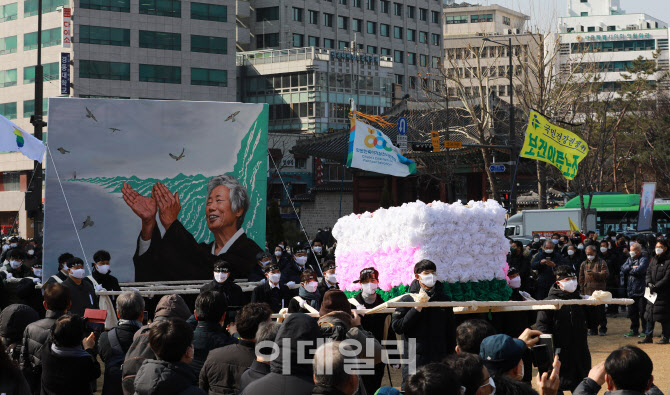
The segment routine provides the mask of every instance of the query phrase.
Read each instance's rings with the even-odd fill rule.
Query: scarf
[[[73,347],[59,347],[52,343],[51,350],[57,355],[63,357],[91,357],[91,354],[85,351],[81,345]]]
[[[142,322],[135,320],[130,320],[120,319],[118,323],[118,326],[128,324],[130,324],[137,327],[138,328],[140,328],[144,326]]]
[[[318,290],[312,293],[308,292],[305,288],[301,286],[299,289],[299,296],[303,299],[307,301],[309,301],[310,306],[317,310],[317,311],[320,310],[321,302],[320,303],[321,297],[321,296]]]

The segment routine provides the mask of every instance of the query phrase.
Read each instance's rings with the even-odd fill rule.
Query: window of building
[[[377,28],[376,22],[367,21],[367,33],[370,34],[376,34]]]
[[[329,49],[334,49],[335,47],[334,41],[335,40],[331,39],[324,38],[324,48]]]
[[[424,44],[427,43],[428,33],[426,32],[420,31],[419,34],[419,42]]]
[[[468,23],[468,17],[464,15],[460,15],[462,16],[446,16],[446,24],[459,24]]]
[[[404,63],[404,51],[394,50],[394,62],[397,63]]]
[[[352,21],[352,31],[357,32],[361,32],[362,30],[362,25],[363,21],[361,19],[357,19],[353,18]]]
[[[10,103],[0,103],[0,114],[4,116],[9,119],[16,119],[17,117],[17,104],[16,102],[12,102]]]
[[[308,36],[308,46],[313,47],[319,47],[320,38],[318,37],[312,36]]]
[[[493,14],[480,14],[476,15],[471,15],[471,23],[492,22],[493,20]],[[503,24],[504,22],[506,17],[503,17]]]
[[[173,33],[149,31],[139,30],[139,48],[150,48],[157,49],[181,51],[181,34],[177,33]]]
[[[331,27],[333,27],[333,14],[327,13],[323,13],[323,22],[324,26]]]
[[[375,10],[375,6],[376,0],[366,0],[366,8],[373,11]]]
[[[340,29],[347,30],[348,28],[348,17],[340,16],[338,16],[338,28]]]
[[[293,21],[302,22],[303,22],[303,19],[304,9],[295,7],[293,7],[292,11]]]
[[[210,69],[196,68],[191,68],[191,85],[198,85],[209,86],[228,87],[227,70]]]
[[[616,26],[607,26],[607,31],[614,31],[616,30]]]
[[[17,17],[18,3],[14,2],[16,3],[12,3],[0,6],[0,23],[3,22],[11,21],[17,19]]]
[[[152,65],[146,64],[139,64],[139,81],[148,82],[168,83],[173,84],[181,84],[181,67],[175,66]]]
[[[308,20],[309,24],[314,24],[314,25],[318,24],[319,12],[314,10],[308,10]]]
[[[304,47],[304,35],[295,33],[293,35],[293,39],[292,41],[293,47],[299,47],[297,48]]]
[[[191,2],[191,19],[202,20],[214,21],[223,22],[227,22],[228,18],[227,17],[228,10],[226,5],[222,5],[201,3]]]
[[[130,46],[130,30],[126,29],[81,25],[79,29],[79,43],[120,46]]]
[[[10,36],[8,37],[0,38],[0,55],[8,54],[11,53],[15,53],[17,48],[17,36]]]
[[[416,40],[416,30],[412,29],[407,29],[407,40],[413,42],[417,41]]]
[[[43,81],[52,81],[60,79],[60,66],[59,62],[52,62],[54,63],[44,64],[43,67]],[[35,66],[24,67],[23,74],[23,84],[30,84],[35,82]]]
[[[504,16],[502,17],[503,23],[504,24],[510,26],[511,24],[511,19],[508,17]]]
[[[17,85],[17,69],[12,69],[8,70],[0,71],[0,88],[7,87],[9,87]]]
[[[139,0],[139,13],[142,14],[181,18],[181,0]]]
[[[346,50],[344,49],[349,48],[349,45],[350,43],[346,41],[339,41],[338,44],[338,49],[341,50]]]
[[[56,28],[48,29],[42,31],[42,48],[53,46],[61,44],[61,31],[60,26]],[[37,48],[37,32],[32,32],[24,34],[24,51],[32,50]]]
[[[416,65],[416,53],[414,53],[408,52],[407,57],[408,61],[407,61],[409,65]]]
[[[581,3],[586,3],[589,1],[587,0],[580,0]]]
[[[256,21],[259,22],[266,21],[279,20],[279,6],[271,7],[256,8]]]
[[[390,56],[391,54],[391,50],[388,48],[381,48],[381,55],[386,56]]]
[[[583,17],[588,16],[588,12],[581,12],[581,16]]]
[[[343,5],[347,5],[347,0],[338,0],[338,4]]]
[[[275,47],[279,46],[279,33],[269,33],[265,34],[260,34],[256,35],[256,47],[259,48]]]
[[[227,54],[227,38],[223,37],[204,36],[196,35],[191,35],[191,52],[197,52],[219,54]]]
[[[403,37],[403,29],[402,27],[394,26],[394,38],[398,39],[402,39]]]
[[[567,30],[568,33],[574,32],[574,28],[572,27],[568,27]]]
[[[440,68],[441,63],[441,59],[442,58],[433,56],[432,59],[432,68]]]
[[[64,6],[62,7],[69,6],[69,0],[43,0],[42,5],[42,14],[50,13],[51,12],[55,12],[59,7]],[[37,15],[38,11],[38,0],[24,0],[24,17],[28,17]]]
[[[362,8],[362,0],[352,0],[352,5],[353,7]]]
[[[33,115],[34,115],[35,111],[35,101],[33,100],[27,100],[23,101],[23,116],[24,118],[28,118]],[[48,114],[48,98],[43,98],[42,106],[43,116],[47,116]]]
[[[403,84],[404,80],[404,76],[400,74],[395,74],[394,83],[401,85]]]
[[[397,16],[402,16],[403,4],[394,2],[393,5],[394,15]]]
[[[422,21],[427,21],[428,11],[427,9],[421,8],[419,10],[419,19]]]
[[[431,36],[431,44],[435,46],[439,46],[440,44],[440,35],[438,34],[432,33]]]
[[[427,62],[428,56],[426,55],[420,54],[419,57],[419,65],[422,67],[427,67]]]
[[[380,24],[380,35],[384,37],[389,37],[389,32],[390,26],[386,24]]]
[[[0,173],[0,191],[20,191],[20,178],[21,172],[17,171],[12,171],[10,172],[4,172]]]
[[[130,81],[130,63],[123,63],[102,61],[80,60],[79,63],[79,77],[82,78],[101,79],[114,80],[121,80]]]
[[[390,11],[390,1],[386,0],[381,0],[380,3],[380,9],[382,13],[388,14]]]
[[[377,48],[376,46],[372,46],[368,45],[367,48],[367,53],[372,54],[377,54]]]
[[[407,17],[410,18],[415,19],[416,17],[416,7],[414,6],[409,6],[409,5],[406,7],[407,11]]]
[[[595,27],[588,27],[587,30],[589,32],[594,32],[596,31]]]
[[[412,76],[409,76],[408,81],[408,85],[409,89],[416,89],[417,87],[417,82],[416,77]]]
[[[80,0],[79,7],[81,8],[108,11],[130,13],[130,0]]]
[[[436,11],[431,11],[431,22],[434,23],[440,23],[440,12]],[[466,23],[467,21],[467,15],[466,18]]]

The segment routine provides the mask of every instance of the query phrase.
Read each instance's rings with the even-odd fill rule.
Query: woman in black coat
[[[655,322],[661,323],[662,329],[662,338],[656,343],[661,344],[668,344],[670,336],[670,262],[668,258],[668,240],[659,240],[656,244],[655,251],[656,255],[652,258],[646,274],[646,283],[652,293],[657,293],[657,298],[654,304],[648,302],[645,317],[647,321],[647,335],[642,342],[651,343]]]

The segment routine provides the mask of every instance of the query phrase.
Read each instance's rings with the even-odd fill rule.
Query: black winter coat
[[[21,355],[21,365],[22,371],[29,383],[33,392],[39,392],[40,386],[42,367],[42,363],[41,359],[43,346],[48,342],[51,328],[64,313],[48,310],[44,318],[29,325],[25,329],[22,342],[23,343]]]
[[[420,312],[413,308],[397,308],[392,317],[392,327],[395,332],[402,335],[405,353],[409,352],[408,339],[416,338],[416,369],[429,363],[441,361],[446,356],[455,352],[455,332],[456,326],[452,307],[424,307]],[[429,301],[451,301],[450,297],[443,292],[443,282],[437,281],[435,285],[428,293],[430,297]],[[421,287],[418,281],[414,280],[410,286],[408,293],[419,293]],[[404,295],[400,302],[413,302],[412,295]],[[402,358],[409,358],[405,354]]]
[[[639,257],[633,258],[628,258],[621,268],[621,276],[627,279],[626,285],[627,287],[627,297],[640,297],[644,296],[646,284],[646,276],[649,266],[649,259],[645,256],[640,255]]]
[[[202,395],[207,393],[197,387],[197,379],[188,365],[182,362],[174,363],[158,360],[146,360],[140,368],[135,379],[135,395]]]
[[[517,255],[513,254],[511,252],[507,254],[507,262],[510,268],[514,267],[518,270],[520,275],[522,279],[522,285],[525,281],[530,275],[530,263],[531,259],[529,254],[524,250]]]
[[[211,351],[235,343],[235,339],[218,323],[206,322],[198,321],[197,325],[194,331],[193,346],[194,344],[194,358],[190,366],[197,378],[199,377],[202,367]]]
[[[228,311],[224,322],[224,326],[231,322],[234,322],[237,311],[243,306],[249,303],[249,297],[244,293],[239,285],[235,284],[233,280],[230,278],[222,284],[221,284],[214,280],[202,286],[200,290],[201,293],[207,291],[216,291],[224,294],[228,307]]]
[[[538,300],[545,299],[552,285],[556,280],[554,273],[554,268],[540,263],[544,259],[548,259],[555,263],[556,267],[565,264],[562,255],[555,249],[551,255],[546,254],[544,250],[540,250],[533,258],[531,264],[531,268],[537,271],[539,275],[538,280],[535,298]]]
[[[328,284],[326,282],[325,278],[322,278],[318,283],[317,289],[319,292],[321,296],[321,301],[319,302],[322,302],[326,291],[327,291],[331,288],[341,289],[339,287],[339,283],[336,283],[334,287],[333,285],[332,287]]]
[[[93,393],[91,383],[101,376],[101,369],[93,350],[86,350],[87,355],[68,357],[56,355],[51,349],[51,343],[48,341],[43,349],[42,360],[41,395],[60,395],[64,394],[77,395],[89,395]]]
[[[591,356],[588,348],[586,314],[585,306],[575,305],[566,305],[557,310],[543,310],[538,312],[536,329],[545,334],[552,334],[554,348],[561,348],[560,358],[562,363],[560,373],[560,389],[573,392],[583,378],[587,376],[591,367]],[[551,287],[548,297],[544,300],[572,300],[581,298],[578,290],[572,293],[566,293],[555,284]]]
[[[612,293],[615,298],[617,296],[614,290],[619,289],[619,277],[621,269],[620,258],[615,249],[609,249],[606,255],[600,252],[597,252],[601,259],[605,260],[607,264],[609,274],[606,283],[606,289]]]
[[[270,307],[273,313],[278,313],[283,307],[288,308],[290,300],[295,295],[292,295],[290,290],[280,281],[279,288],[270,288],[269,282],[267,280],[265,283],[254,288],[251,298],[251,303],[267,303]]]
[[[654,304],[647,303],[645,318],[649,321],[658,322],[670,322],[670,261],[668,258],[669,254],[667,251],[663,255],[653,257],[646,274],[646,283],[653,285],[654,292],[657,292],[657,298]]]
[[[102,395],[119,395],[123,394],[120,377],[121,373],[121,364],[114,366],[109,366],[116,355],[110,343],[109,336],[109,332],[103,332],[100,336],[98,343],[100,357],[105,364],[103,390]],[[133,342],[133,336],[142,326],[131,322],[125,322],[119,325],[114,329],[124,356]],[[124,361],[122,357],[121,363]]]
[[[32,392],[28,383],[17,367],[13,366],[11,368],[0,370],[0,394],[13,395],[31,395]],[[36,392],[39,393],[39,386]]]
[[[261,362],[254,360],[251,365],[242,375],[240,381],[240,394],[251,383],[265,376],[270,373],[271,369],[270,364]]]
[[[251,365],[255,358],[255,343],[241,339],[239,343],[220,348],[211,351],[200,372],[199,379],[200,388],[211,394],[215,394],[234,395],[239,393],[240,389],[241,376]]]

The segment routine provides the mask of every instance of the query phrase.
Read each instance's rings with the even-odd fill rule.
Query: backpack
[[[123,393],[126,395],[134,395],[135,391],[134,382],[136,375],[143,362],[147,359],[156,359],[156,357],[149,345],[149,326],[145,326],[139,330],[140,332],[135,334],[134,340],[127,353],[122,366],[122,383]]]
[[[122,367],[125,357],[123,350],[116,332],[116,327],[108,332],[108,339],[112,350],[111,357],[105,362],[104,381],[102,392],[103,395],[116,394],[121,394],[122,392],[121,382],[122,378]]]

